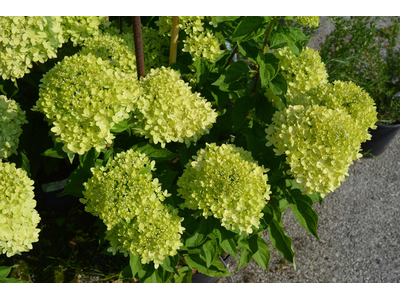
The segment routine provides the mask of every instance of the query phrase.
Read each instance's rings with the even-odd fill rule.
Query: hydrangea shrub
[[[142,282],[188,282],[196,271],[214,277],[231,276],[219,259],[227,254],[238,260],[238,270],[253,260],[268,272],[270,245],[295,266],[295,244],[285,232],[282,214],[289,207],[301,226],[317,238],[318,217],[313,207],[343,182],[353,161],[361,157],[360,144],[370,137],[368,130],[375,128],[376,110],[373,99],[353,82],[330,81],[318,52],[307,47],[309,27],[318,27],[318,17],[293,17],[251,16],[247,17],[197,16],[180,17],[176,63],[169,63],[172,18],[168,17],[142,17],[141,25],[145,72],[139,79],[131,18],[70,16],[66,17],[0,17],[0,92],[0,158],[0,250],[9,256],[28,251],[38,239],[40,217],[35,209],[33,185],[43,189],[51,178],[68,177],[60,196],[68,195],[79,198],[85,225],[97,219],[96,223],[74,231],[83,231],[90,241],[99,239],[97,250],[115,255],[120,280],[137,278]],[[40,189],[35,198],[39,204],[46,205]],[[266,230],[270,236],[268,244],[260,235]],[[43,213],[42,227],[51,228]],[[67,50],[56,50],[68,41]],[[98,227],[98,235],[89,236],[94,230]]]

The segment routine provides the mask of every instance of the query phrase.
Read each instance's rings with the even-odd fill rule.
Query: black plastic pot
[[[192,283],[215,283],[221,278],[219,277],[212,277],[204,274],[198,273],[197,273],[192,276]],[[226,262],[230,259],[230,255],[229,255],[223,260],[220,256],[219,260],[224,264],[225,268],[228,268]],[[232,282],[233,282],[233,280],[232,276],[228,276],[227,278]]]
[[[376,129],[371,131],[372,139],[366,142],[361,145],[362,150],[366,152],[369,151],[369,155],[363,156],[369,158],[382,154],[400,129],[400,124],[382,125],[378,124]]]

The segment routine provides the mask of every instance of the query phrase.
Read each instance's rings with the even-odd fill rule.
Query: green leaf
[[[216,102],[217,106],[221,108],[225,108],[228,104],[230,99],[229,98],[229,93],[219,90],[215,89],[216,90],[212,90],[211,93]]]
[[[165,148],[162,148],[160,145],[156,144],[151,144],[147,142],[141,142],[137,144],[136,144],[130,148],[133,150],[139,151],[146,154],[149,158],[154,158],[157,162],[165,160],[170,160],[180,155],[176,153],[174,153]]]
[[[244,75],[247,75],[250,71],[251,70],[249,66],[243,61],[236,61],[238,62],[233,62],[227,69],[225,73],[225,77],[224,82],[229,84],[234,82]]]
[[[141,169],[138,173],[141,174],[146,174],[151,172],[151,166],[149,163],[147,166]]]
[[[71,164],[73,164],[74,156],[75,158],[75,153],[69,152],[67,152],[67,155],[69,160]]]
[[[240,257],[237,270],[241,269],[243,267],[249,263],[252,257],[252,252],[247,249],[245,249],[241,251]]]
[[[92,175],[91,170],[91,168],[95,166],[95,164],[96,160],[100,153],[94,148],[93,148],[87,152],[83,155],[79,156],[80,166],[81,167],[87,172],[91,175]]]
[[[257,62],[260,67],[259,72],[260,72],[261,86],[264,88],[268,87],[268,83],[275,78],[275,77],[278,73],[279,69],[279,60],[275,55],[271,53],[266,53],[264,54],[260,52],[259,53],[257,57]]]
[[[274,248],[282,254],[284,258],[293,263],[294,267],[294,269],[296,269],[295,260],[294,258],[295,254],[292,248],[292,240],[286,235],[282,226],[275,220],[273,218],[269,224],[269,229],[270,239],[272,244]]]
[[[224,265],[218,260],[214,260],[211,266],[207,267],[206,263],[199,255],[193,254],[189,254],[191,255],[184,255],[184,258],[190,268],[195,269],[197,269],[199,272],[209,276],[216,277],[224,277],[233,275],[224,267]]]
[[[175,283],[191,283],[192,281],[192,271],[188,266],[184,266],[178,270],[179,275],[174,277],[175,281]]]
[[[318,202],[321,206],[323,204],[323,200],[324,200],[321,196],[320,194],[314,194],[310,195],[306,195],[314,202]]]
[[[2,266],[0,266],[0,279],[6,278],[9,275],[11,271],[12,267]]]
[[[240,130],[243,126],[250,110],[252,110],[255,106],[256,98],[255,94],[251,96],[247,96],[237,99],[236,100],[233,106],[232,117],[232,121],[234,125],[233,128],[233,132]]]
[[[264,240],[264,239],[259,236],[257,236],[257,251],[253,254],[253,258],[257,263],[258,265],[267,271],[268,271],[268,266],[270,258],[270,250],[268,245]]]
[[[247,59],[255,63],[257,62],[257,57],[260,50],[255,42],[251,40],[243,42],[242,41],[239,45],[238,43],[238,49],[241,54]]]
[[[287,90],[287,83],[284,77],[283,76],[279,71],[275,78],[271,81],[269,83],[269,87],[275,95],[279,95],[286,94]]]
[[[166,257],[161,265],[162,268],[169,272],[179,274],[176,269],[176,267],[179,261],[179,255],[174,255],[176,256],[170,256]]]
[[[132,124],[131,123],[131,119],[129,118],[130,119],[126,119],[116,124],[112,127],[110,131],[113,133],[119,133],[123,132],[128,129],[129,129]]]
[[[3,95],[7,96],[8,99],[11,99],[18,93],[19,89],[17,82],[18,81],[4,80],[1,77],[0,79],[0,90]]]
[[[26,150],[23,150],[19,152],[19,154],[21,157],[21,168],[26,172],[29,177],[31,177],[30,167],[30,163],[25,151]]]
[[[232,37],[232,41],[235,41],[244,40],[246,37],[248,35],[255,31],[261,27],[265,21],[266,20],[262,17],[256,16],[251,17],[249,16],[250,17],[245,17],[241,20],[233,33]]]
[[[199,246],[205,242],[208,238],[207,236],[213,231],[215,219],[213,221],[213,218],[209,218],[207,219],[203,219],[200,224],[198,228],[192,236],[185,240],[185,246],[189,248],[195,248]]]
[[[219,254],[218,252],[218,248],[215,241],[213,240],[209,240],[201,246],[200,256],[204,259],[206,263],[206,267],[209,268],[214,260],[218,258]]]
[[[138,255],[134,255],[130,254],[130,259],[129,263],[132,273],[132,277],[135,278],[135,277],[143,267],[140,257]]]
[[[206,59],[202,58],[200,59],[195,61],[193,64],[196,69],[195,76],[196,74],[198,88],[201,89],[204,84],[208,80],[210,71],[210,64]]]
[[[41,155],[54,158],[63,159],[67,157],[67,153],[62,150],[63,144],[61,143],[56,143],[54,147],[47,150],[41,154]]]
[[[88,172],[81,167],[79,166],[75,171],[71,173],[66,182],[63,192],[62,192],[56,196],[62,197],[60,196],[71,195],[77,197],[83,197],[82,191],[83,192],[85,188],[84,189],[83,183],[88,181],[87,180],[92,176]]]
[[[317,231],[318,221],[318,216],[316,212],[312,209],[313,201],[307,196],[302,194],[300,190],[288,190],[288,201],[291,207],[293,215],[296,217],[300,225],[306,229],[309,233],[313,235],[318,239],[319,239]]]

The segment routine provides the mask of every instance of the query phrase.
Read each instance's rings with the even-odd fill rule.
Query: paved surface
[[[361,159],[349,168],[349,176],[339,189],[325,197],[323,205],[313,204],[319,216],[319,241],[308,233],[299,224],[288,208],[283,217],[283,222],[286,233],[292,238],[296,257],[297,271],[290,264],[285,262],[280,254],[271,247],[271,259],[268,273],[252,261],[233,277],[235,282],[400,282],[400,133],[398,133],[386,151],[377,159]],[[330,32],[333,27],[322,17],[321,26],[310,46],[318,50],[318,44],[325,40],[324,35]],[[228,266],[231,272],[235,272],[238,263],[233,259],[229,259]],[[263,236],[270,245],[268,233]],[[218,282],[228,282],[224,277]]]

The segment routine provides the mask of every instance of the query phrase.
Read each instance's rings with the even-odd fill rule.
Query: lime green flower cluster
[[[55,58],[57,50],[64,42],[62,24],[62,17],[42,17],[38,16],[32,17],[16,16],[14,17],[0,17],[0,73],[3,79],[10,79],[14,81],[18,78],[22,78],[25,74],[30,72],[29,70],[32,66],[33,61],[43,63],[50,58]]]
[[[180,238],[184,229],[181,225],[183,219],[177,216],[177,212],[169,210],[162,202],[166,197],[170,196],[166,190],[162,192],[161,185],[157,179],[153,179],[150,171],[155,170],[155,162],[150,160],[145,154],[131,150],[119,154],[105,167],[98,167],[92,168],[93,177],[85,184],[84,199],[79,200],[86,205],[85,210],[101,218],[107,227],[106,237],[110,242],[112,252],[119,251],[127,255],[131,254],[140,255],[143,264],[153,261],[157,268],[167,256],[176,255],[177,251],[182,245]]]
[[[142,25],[142,39],[144,58],[145,63],[146,73],[152,68],[156,68],[168,65],[168,54],[170,43],[170,39],[165,35],[160,34],[157,30]],[[123,22],[122,30],[122,34],[120,34],[120,29],[118,24],[112,21],[111,26],[104,29],[104,32],[111,35],[117,36],[123,39],[129,46],[133,54],[135,54],[135,49],[133,37],[133,30],[132,25],[129,25],[125,22]]]
[[[213,61],[217,59],[223,52],[220,48],[221,43],[217,37],[211,32],[211,31],[207,30],[203,32],[196,35],[189,35],[184,41],[184,47],[181,51],[188,52],[192,55],[193,60],[198,60],[204,58],[209,61]]]
[[[16,101],[9,99],[5,96],[0,95],[0,158],[7,158],[13,154],[17,152],[19,141],[19,137],[22,132],[21,126],[27,122],[25,117],[25,113],[20,107]]]
[[[220,48],[221,42],[210,30],[204,30],[203,16],[181,16],[179,19],[179,26],[181,30],[184,30],[187,35],[186,39],[184,41],[184,47],[181,51],[188,52],[192,55],[193,60],[197,60],[203,57],[209,61],[213,61],[219,57],[223,52]],[[172,22],[172,17],[160,17],[156,24],[158,24],[160,33],[170,35]]]
[[[178,192],[185,200],[185,206],[191,209],[198,209],[203,210],[203,216],[213,216],[222,220],[222,225],[229,229],[234,228],[249,233],[253,232],[252,226],[258,228],[260,219],[263,215],[262,210],[266,204],[266,200],[269,200],[270,187],[267,183],[268,177],[265,173],[269,170],[260,167],[253,159],[250,152],[238,147],[231,145],[224,144],[218,147],[215,143],[207,144],[205,149],[200,149],[190,162],[186,165],[186,169],[178,181]]]
[[[84,45],[82,49],[78,54],[85,55],[92,54],[97,57],[102,59],[104,61],[108,60],[110,61],[109,65],[114,68],[118,68],[120,70],[125,73],[130,73],[136,76],[136,60],[135,51],[131,44],[129,44],[124,40],[117,36],[106,34],[101,34],[94,37],[87,38],[84,42]]]
[[[34,109],[45,114],[47,119],[52,126],[51,130],[56,136],[56,141],[64,143],[63,151],[77,153],[81,155],[94,147],[99,151],[112,141],[115,137],[109,132],[113,125],[129,118],[129,112],[133,110],[134,101],[140,93],[140,88],[135,74],[122,72],[108,61],[89,53],[88,55],[77,55],[66,57],[47,73],[43,77],[39,93],[39,99]]]
[[[332,109],[340,108],[348,112],[362,131],[364,132],[360,137],[363,143],[371,138],[367,128],[376,129],[377,113],[374,101],[362,88],[351,82],[334,81],[332,84],[321,85],[303,94],[298,95],[291,101],[295,104],[310,105],[322,105]]]
[[[36,227],[40,221],[40,217],[38,213],[35,209],[36,203],[34,199],[33,186],[33,181],[29,178],[24,170],[18,168],[12,163],[2,162],[0,159],[0,250],[0,254],[5,254],[9,257],[32,249],[32,243],[37,242],[40,230]]]
[[[295,18],[296,22],[300,24],[301,25],[311,27],[318,27],[319,25],[319,21],[320,21],[318,16],[296,16]]]
[[[290,105],[288,109],[277,111],[273,117],[273,124],[266,129],[268,142],[267,146],[275,145],[276,155],[286,154],[286,161],[291,167],[290,173],[294,176],[295,180],[301,187],[301,191],[306,194],[320,193],[322,197],[340,186],[340,182],[345,180],[349,166],[357,159],[362,156],[359,152],[364,130],[360,128],[346,110],[339,108],[333,109],[323,106],[314,105],[306,107],[302,105]]]
[[[101,32],[99,26],[106,21],[105,17],[91,16],[63,16],[62,19],[62,23],[64,38],[66,41],[69,39],[73,42],[74,46],[82,44],[82,43],[86,38],[99,35]]]
[[[141,133],[152,142],[156,144],[160,142],[163,148],[170,141],[189,144],[193,141],[195,142],[203,135],[209,133],[209,130],[216,121],[217,113],[211,106],[209,102],[198,94],[192,92],[190,87],[181,78],[179,72],[168,68],[162,67],[158,69],[153,69],[140,81],[142,89],[142,93],[137,102],[134,114],[136,121],[136,127],[141,128]]]
[[[296,57],[287,46],[278,50],[276,54],[280,61],[280,67],[282,74],[286,80],[288,85],[288,90],[286,95],[288,104],[292,104],[291,101],[296,95],[302,94],[319,85],[328,83],[328,75],[324,64],[321,60],[319,53],[311,48],[305,47],[300,56]],[[282,109],[284,104],[279,97],[270,97],[270,99],[277,108]]]

